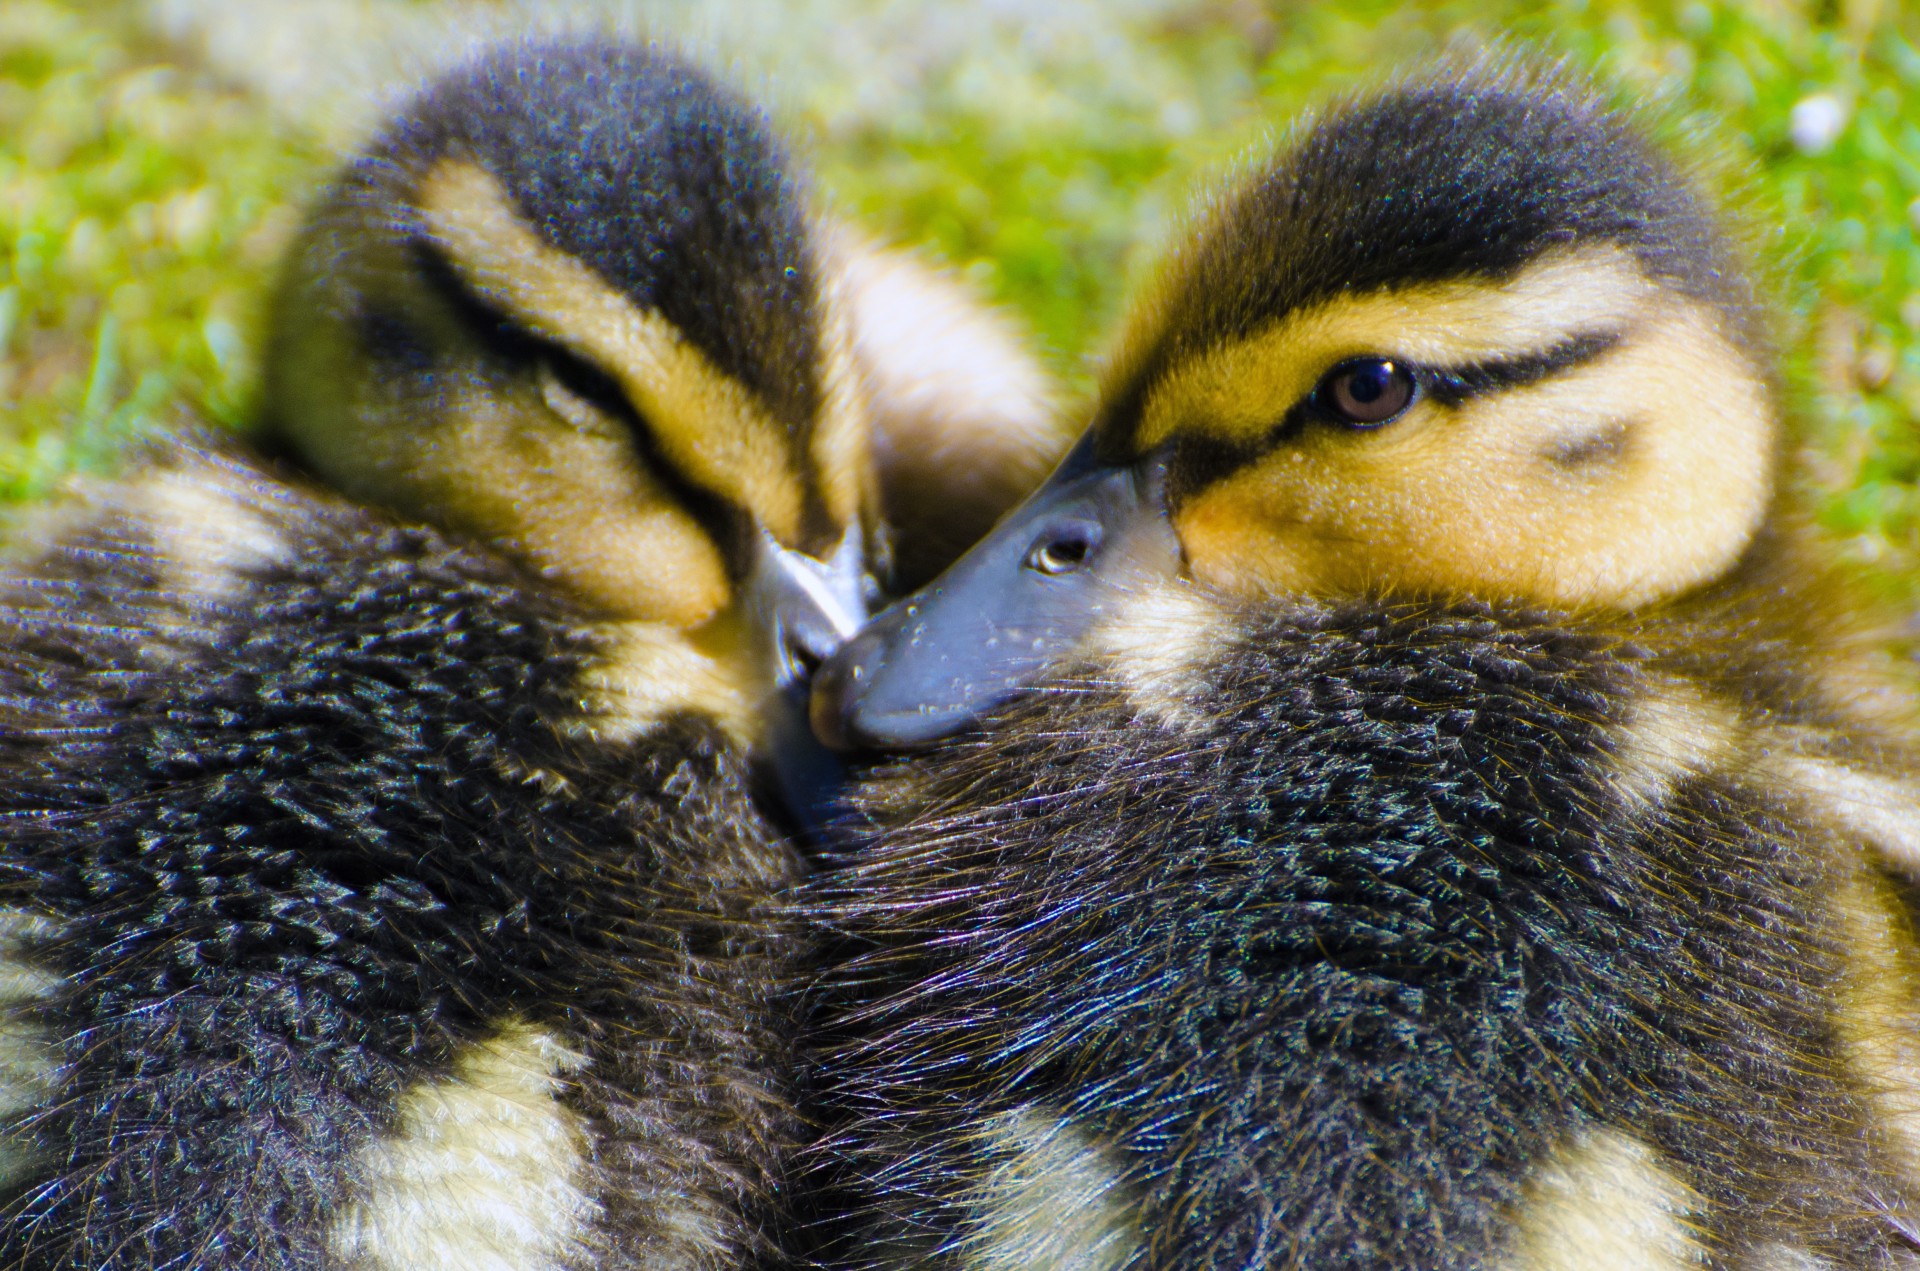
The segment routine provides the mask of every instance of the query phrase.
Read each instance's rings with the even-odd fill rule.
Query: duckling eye
[[[1368,357],[1348,361],[1330,371],[1315,391],[1315,399],[1324,410],[1348,425],[1360,428],[1370,428],[1387,422],[1405,410],[1414,397],[1417,384],[1410,370],[1389,358]]]
[[[1043,574],[1056,576],[1073,572],[1084,566],[1100,544],[1102,529],[1096,521],[1073,519],[1048,526],[1035,540],[1023,564]]]

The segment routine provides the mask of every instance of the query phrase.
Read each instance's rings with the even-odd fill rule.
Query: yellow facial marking
[[[346,199],[315,221],[321,236],[304,252],[309,260],[286,295],[268,370],[276,424],[320,476],[345,494],[501,547],[611,617],[692,626],[707,620],[732,599],[726,563],[712,538],[641,459],[628,425],[570,391],[550,369],[501,366],[383,224],[389,213],[379,206]],[[428,378],[389,366],[348,314],[353,308],[388,317],[446,368]],[[334,262],[323,275],[316,260]]]
[[[796,546],[803,514],[804,490],[782,429],[744,385],[719,371],[658,312],[641,311],[585,266],[541,241],[516,213],[497,181],[476,164],[445,160],[421,180],[418,197],[425,223],[469,288],[500,305],[529,330],[604,370],[619,384],[645,420],[663,454],[689,480],[746,509],[784,544]]]
[[[1346,594],[1377,588],[1512,598],[1566,606],[1638,607],[1710,581],[1734,562],[1759,526],[1771,496],[1775,422],[1766,385],[1707,309],[1656,287],[1613,252],[1549,258],[1505,285],[1456,284],[1335,301],[1178,370],[1146,401],[1141,451],[1168,437],[1203,435],[1262,449],[1244,466],[1190,494],[1176,511],[1175,526],[1195,577],[1239,595]],[[1445,370],[1537,355],[1588,334],[1617,339],[1606,352],[1528,383],[1487,388],[1451,406],[1430,393],[1377,429],[1352,429],[1317,419],[1275,438],[1275,426],[1342,360],[1366,353]]]
[[[582,427],[581,416],[605,416],[577,396],[556,412],[553,385],[454,383],[441,403],[444,427],[452,433],[414,480],[431,517],[499,542],[617,616],[658,620],[685,627],[702,623],[728,603],[731,593],[725,562],[713,539],[635,455],[632,444],[614,423]]]
[[[1506,1252],[1490,1264],[1498,1271],[1676,1271],[1701,1265],[1701,1252],[1690,1231],[1687,1215],[1700,1207],[1697,1195],[1663,1166],[1649,1146],[1619,1131],[1599,1128],[1570,1143],[1527,1181],[1523,1200],[1514,1217],[1513,1236]]]

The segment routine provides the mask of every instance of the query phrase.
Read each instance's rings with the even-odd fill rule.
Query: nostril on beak
[[[1101,546],[1104,536],[1104,528],[1099,522],[1084,518],[1061,518],[1046,525],[1035,539],[1022,563],[1028,569],[1044,575],[1057,576],[1073,573],[1089,565]]]

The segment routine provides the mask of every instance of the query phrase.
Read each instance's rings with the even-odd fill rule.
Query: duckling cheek
[[[1457,487],[1463,478],[1448,430],[1418,407],[1414,415],[1365,436],[1310,437],[1281,447],[1185,499],[1175,515],[1175,526],[1194,578],[1228,593],[1253,598],[1303,593],[1319,595],[1360,593],[1383,583],[1406,583],[1455,549],[1450,532],[1442,542],[1436,527],[1460,524],[1448,511],[1459,502]]]
[[[1408,563],[1450,549],[1450,544],[1433,542],[1434,517],[1408,507],[1423,500],[1419,476],[1428,460],[1409,447],[1395,447],[1403,463],[1375,462],[1354,455],[1283,449],[1190,498],[1175,515],[1175,526],[1194,578],[1233,595],[1255,598],[1300,594],[1355,594],[1388,581],[1406,581]]]
[[[1766,388],[1706,318],[1684,307],[1656,314],[1609,358],[1589,368],[1483,408],[1506,436],[1525,442],[1513,449],[1515,525],[1527,525],[1546,549],[1539,553],[1548,597],[1630,607],[1683,592],[1722,574],[1743,552],[1764,518],[1771,492],[1775,425]]]
[[[616,508],[594,521],[575,514],[589,503],[558,509],[556,515],[530,517],[515,536],[515,548],[610,617],[659,622],[675,628],[692,628],[709,620],[727,604],[730,588],[719,552],[691,518],[671,507]]]
[[[571,428],[536,401],[496,385],[474,390],[447,404],[448,427],[462,434],[437,448],[436,467],[421,474],[436,518],[484,540],[500,543],[605,615],[687,628],[703,623],[729,602],[731,590],[722,556],[714,542],[643,466],[624,437]]]
[[[1316,561],[1308,527],[1296,522],[1290,523],[1223,488],[1197,496],[1174,516],[1174,526],[1194,580],[1230,595],[1258,597],[1315,591],[1323,578],[1324,554]]]
[[[1639,606],[1697,587],[1732,566],[1765,516],[1771,483],[1773,423],[1763,385],[1741,369],[1745,363],[1695,315],[1657,320],[1603,364],[1532,387],[1491,394],[1454,409],[1420,408],[1378,432],[1313,439],[1277,450],[1186,499],[1174,520],[1195,578],[1232,593],[1257,597],[1296,592],[1353,594],[1381,587],[1565,605]],[[1690,387],[1712,385],[1705,401]]]

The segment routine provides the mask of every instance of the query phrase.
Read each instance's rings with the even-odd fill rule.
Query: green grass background
[[[1069,388],[1084,395],[1102,340],[1135,281],[1203,185],[1313,104],[1459,41],[1519,40],[1587,66],[1693,156],[1742,215],[1779,309],[1788,377],[1822,517],[1851,555],[1909,583],[1920,576],[1920,14],[1890,0],[1780,0],[1759,4],[1609,0],[1327,3],[1308,0],[1089,0],[969,5],[880,0],[533,4],[528,0],[0,0],[0,498],[31,499],[68,472],[102,467],[128,438],[194,415],[244,429],[256,406],[258,325],[264,291],[305,199],[388,99],[471,38],[525,27],[611,24],[674,38],[766,101],[811,161],[825,200],[893,241],[921,245],[1017,315]],[[1793,136],[1795,106],[1829,98],[1843,125],[1824,147]]]

